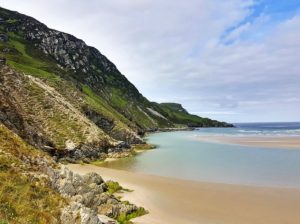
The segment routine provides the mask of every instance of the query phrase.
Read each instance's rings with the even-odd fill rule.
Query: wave
[[[241,129],[243,130],[238,130],[238,132],[247,133],[289,133],[300,132],[300,129],[294,129],[278,130],[245,130]]]
[[[243,128],[243,129],[217,129],[213,129],[215,130],[210,129],[209,131],[204,129],[199,130],[200,133],[198,134],[203,135],[224,136],[283,136],[300,137],[300,129],[295,129],[275,130],[259,130],[247,129]]]

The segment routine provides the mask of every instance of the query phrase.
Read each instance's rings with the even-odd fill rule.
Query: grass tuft
[[[132,192],[134,190],[124,188],[117,182],[109,180],[109,181],[106,182],[106,184],[108,188],[108,192],[109,194],[113,194],[117,192],[124,191],[128,192]]]
[[[133,224],[132,220],[131,222],[130,220],[137,217],[147,214],[148,214],[148,211],[143,208],[144,207],[139,207],[138,210],[127,215],[123,213],[121,213],[117,219],[117,221],[121,224]]]
[[[118,182],[112,181],[110,180],[106,182],[106,184],[108,188],[108,192],[109,194],[113,194],[122,190],[123,189],[119,184]]]

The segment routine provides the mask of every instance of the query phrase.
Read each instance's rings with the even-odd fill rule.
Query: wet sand
[[[135,191],[122,193],[123,199],[144,207],[151,213],[133,220],[135,223],[146,224],[164,224],[168,223],[177,224],[252,224],[296,224],[300,223],[300,189],[259,187],[197,182],[131,172],[104,168],[91,165],[86,165],[72,164],[67,166],[75,172],[82,174],[90,172],[97,172],[106,180],[112,179],[119,182],[124,187]]]
[[[220,143],[236,144],[240,145],[253,146],[264,147],[279,148],[283,148],[300,149],[300,137],[290,137],[262,136],[263,137],[257,136],[198,136],[197,139],[201,141],[215,142]]]

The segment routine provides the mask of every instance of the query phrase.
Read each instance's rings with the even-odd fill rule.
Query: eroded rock
[[[62,222],[67,224],[71,223],[90,224],[113,223],[117,223],[110,218],[116,219],[121,213],[127,215],[138,210],[137,206],[131,204],[123,203],[112,195],[108,194],[107,190],[108,190],[107,186],[101,176],[96,173],[91,173],[83,175],[75,174],[64,166],[62,166],[60,171],[49,170],[48,174],[51,176],[52,184],[61,194],[71,200],[71,204],[62,210],[61,218]]]

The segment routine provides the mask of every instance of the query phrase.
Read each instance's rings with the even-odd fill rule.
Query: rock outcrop
[[[74,173],[63,166],[60,171],[50,170],[48,171],[53,187],[59,191],[64,197],[70,198],[70,205],[63,209],[61,216],[62,223],[69,224],[77,223],[88,224],[117,223],[111,220],[118,218],[121,214],[128,215],[138,210],[138,207],[132,204],[122,202],[112,195],[108,194],[108,188],[102,177],[95,173],[90,173],[82,176]]]

